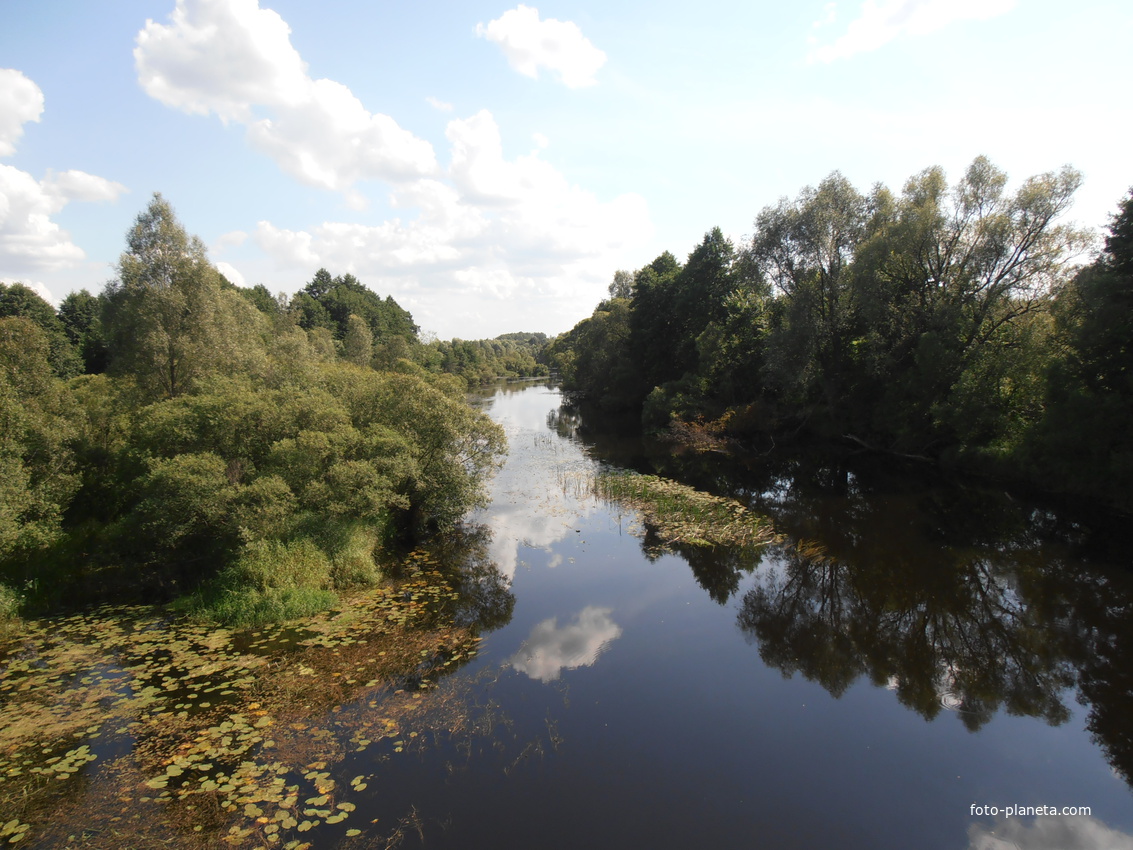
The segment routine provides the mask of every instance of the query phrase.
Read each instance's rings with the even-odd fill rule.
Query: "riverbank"
[[[415,552],[405,562],[400,580],[347,600],[337,609],[296,624],[237,631],[199,624],[150,606],[108,607],[63,618],[28,621],[19,637],[7,641],[0,659],[0,819],[8,844],[41,847],[119,847],[312,846],[303,839],[313,832],[340,840],[396,831],[398,824],[352,823],[352,796],[366,790],[367,774],[358,775],[347,785],[332,781],[326,768],[349,754],[377,747],[390,757],[422,744],[429,732],[457,733],[469,717],[460,700],[437,690],[437,679],[475,656],[478,639],[471,627],[456,625],[451,611],[457,592],[426,553]],[[367,719],[356,718],[360,705],[369,709]]]

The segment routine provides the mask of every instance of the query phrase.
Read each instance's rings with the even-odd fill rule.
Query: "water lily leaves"
[[[208,809],[228,818],[213,841],[236,847],[263,845],[300,850],[311,845],[293,837],[323,824],[339,824],[356,811],[356,803],[338,799],[334,768],[348,752],[361,750],[386,737],[397,738],[396,753],[422,738],[404,727],[441,670],[476,654],[474,639],[443,616],[457,593],[434,568],[434,562],[419,553],[403,585],[376,589],[343,610],[315,618],[302,629],[274,627],[243,633],[192,623],[143,606],[104,608],[83,615],[29,623],[15,650],[0,656],[0,791],[27,799],[25,812],[51,811],[43,790],[80,774],[96,757],[90,743],[97,737],[109,769],[90,774],[92,785],[123,782],[117,798],[139,812],[158,805],[158,819],[178,805],[191,812],[207,797]],[[21,818],[0,825],[0,843],[13,844],[36,832]],[[348,794],[366,792],[370,776],[338,777]],[[198,832],[219,827],[190,822],[179,828]]]

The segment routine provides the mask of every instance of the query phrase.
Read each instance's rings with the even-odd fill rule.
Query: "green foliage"
[[[1071,167],[1029,178],[1011,192],[1005,173],[980,156],[951,186],[940,168],[929,168],[910,178],[899,195],[880,185],[863,194],[838,173],[758,213],[751,240],[737,253],[717,229],[709,232],[682,265],[668,252],[632,274],[617,273],[609,300],[547,347],[547,356],[569,388],[606,407],[640,408],[645,426],[661,429],[673,420],[704,420],[705,427],[734,434],[772,433],[805,434],[1031,478],[1128,506],[1133,476],[1133,346],[1133,195],[1123,200],[1100,259],[1075,275],[1071,263],[1090,244],[1087,233],[1061,222],[1082,179]]]
[[[77,292],[72,292],[63,299],[58,312],[58,317],[68,338],[82,360],[84,372],[90,374],[105,372],[108,364],[108,352],[101,322],[103,307],[102,300],[83,289]]]
[[[347,329],[343,339],[343,357],[346,361],[359,366],[366,366],[370,364],[374,354],[373,335],[368,325],[357,315],[351,314],[347,321]]]
[[[503,432],[464,401],[464,381],[451,375],[429,374],[413,360],[421,349],[411,317],[389,299],[380,299],[349,275],[335,279],[322,270],[289,310],[262,287],[239,291],[209,263],[199,240],[187,234],[159,194],[134,223],[117,277],[97,299],[84,292],[69,297],[59,315],[24,287],[4,287],[0,301],[0,457],[0,579],[30,591],[40,608],[90,589],[129,587],[168,594],[201,589],[185,606],[235,624],[299,615],[334,604],[334,590],[379,582],[383,553],[407,536],[456,520],[484,498],[484,481],[504,450]],[[111,370],[62,381],[53,365],[52,338],[95,355],[105,332]],[[501,343],[511,352],[531,344],[530,340]],[[390,371],[373,371],[376,353]]]
[[[303,539],[292,542],[256,541],[246,545],[236,560],[193,595],[181,601],[177,607],[196,616],[234,626],[249,626],[307,616],[332,607],[338,598],[329,588],[331,577],[331,561],[313,541]]]
[[[0,283],[0,317],[20,317],[28,319],[43,331],[48,347],[47,358],[55,375],[65,379],[83,372],[83,363],[78,348],[52,306],[31,289],[19,283],[7,284]]]
[[[1072,492],[1100,495],[1129,511],[1133,508],[1133,280],[1133,191],[1120,203],[1100,258],[1080,271],[1059,292],[1053,309],[1060,354],[1049,367],[1044,415],[1028,436],[1027,459],[1040,469],[1048,470],[1055,484]]]
[[[543,356],[547,341],[546,334],[511,333],[489,340],[467,340],[435,341],[426,346],[424,362],[434,370],[457,376],[468,386],[474,386],[500,378],[541,376],[549,373]]]
[[[259,312],[233,290],[224,288],[220,274],[208,261],[202,242],[186,233],[169,204],[157,193],[145,212],[141,213],[127,237],[128,248],[119,261],[119,278],[107,286],[103,323],[106,330],[111,369],[117,374],[130,374],[151,398],[176,396],[187,391],[195,380],[210,373],[250,373],[262,371],[264,322]]]
[[[335,339],[344,341],[350,330],[350,317],[357,316],[371,333],[371,343],[380,344],[397,335],[411,342],[417,342],[418,328],[409,312],[404,310],[389,296],[383,299],[365,286],[351,274],[332,278],[327,269],[320,269],[306,287],[292,298],[291,309],[301,327],[307,330],[323,328],[331,331]]]
[[[23,600],[20,594],[4,584],[0,584],[0,639],[5,638],[18,629],[20,622],[20,610]]]
[[[61,519],[78,485],[70,443],[73,432],[74,407],[63,382],[56,378],[49,362],[50,346],[46,334],[27,317],[0,318],[0,561],[10,557],[20,557],[53,541],[59,533]]]

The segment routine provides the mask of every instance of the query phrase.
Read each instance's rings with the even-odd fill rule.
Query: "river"
[[[121,816],[170,824],[153,846],[169,846],[176,834],[244,847],[619,848],[760,847],[976,850],[1133,847],[1133,583],[1119,538],[1046,507],[990,488],[935,479],[868,458],[736,457],[715,452],[674,454],[593,428],[547,383],[500,384],[476,402],[507,430],[510,455],[491,485],[491,505],[469,517],[462,534],[417,557],[451,584],[411,583],[374,609],[402,619],[420,616],[431,631],[418,648],[366,643],[371,620],[353,619],[351,636],[331,640],[302,629],[219,637],[197,625],[179,639],[180,667],[153,667],[172,624],[98,626],[96,643],[137,647],[114,662],[55,678],[103,689],[81,705],[92,711],[129,689],[122,726],[83,722],[46,768],[8,752],[0,776],[36,769],[83,788],[59,797],[57,818],[101,817],[97,831],[62,825],[27,846],[104,846]],[[755,556],[658,539],[631,510],[597,500],[592,483],[598,470],[622,466],[657,472],[744,503],[772,518],[783,539]],[[303,642],[341,666],[327,673],[309,653],[280,684],[265,685],[288,641]],[[418,674],[386,688],[373,666],[385,653],[425,657]],[[196,712],[212,726],[145,734],[167,740],[165,751],[142,739],[137,717],[190,725]],[[138,763],[141,791],[116,786],[112,757]]]
[[[1133,630],[1130,576],[1085,530],[1000,492],[941,482],[926,484],[889,465],[859,468],[824,462],[753,466],[722,456],[653,461],[699,484],[740,498],[772,515],[790,541],[745,564],[720,551],[658,551],[629,512],[594,500],[586,483],[603,463],[649,464],[637,442],[581,433],[580,422],[550,385],[499,387],[480,403],[507,431],[511,457],[493,484],[493,505],[472,520],[491,530],[490,555],[515,603],[507,623],[488,634],[475,663],[458,675],[488,677],[477,699],[501,714],[495,729],[460,752],[440,747],[399,763],[386,777],[392,807],[415,805],[425,825],[423,847],[543,847],[979,848],[1132,847]],[[1053,818],[1007,807],[1054,807]],[[1088,807],[1090,815],[1061,813],[1067,807]]]

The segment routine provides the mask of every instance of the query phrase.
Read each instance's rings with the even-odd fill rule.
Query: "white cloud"
[[[44,108],[44,100],[42,92],[36,84],[16,69],[0,69],[0,156],[9,156],[15,153],[16,144],[23,134],[23,124],[30,122],[38,122]]]
[[[628,264],[653,235],[646,204],[640,196],[627,194],[605,202],[570,181],[536,152],[509,160],[503,155],[500,131],[491,114],[483,110],[469,118],[450,121],[446,132],[453,149],[446,179],[422,179],[397,186],[389,197],[393,206],[407,215],[373,225],[331,221],[300,231],[282,229],[267,221],[260,222],[255,234],[256,243],[282,268],[314,270],[320,267],[353,273],[373,288],[390,291],[422,326],[440,330],[434,321],[461,323],[475,317],[468,313],[473,295],[490,296],[497,321],[544,327],[547,318],[523,319],[525,305],[574,319],[589,312],[603,292],[612,269]],[[498,332],[519,324],[504,324]]]
[[[865,0],[858,17],[851,21],[844,33],[831,43],[822,45],[813,37],[808,61],[826,63],[861,53],[875,50],[900,37],[925,35],[960,20],[986,20],[1008,12],[1015,6],[1017,0]],[[826,4],[822,17],[815,24],[815,29],[826,28],[836,20],[835,4]]]
[[[537,79],[540,68],[545,68],[555,73],[561,82],[569,88],[577,88],[596,84],[595,75],[606,60],[606,55],[586,38],[576,24],[551,18],[541,21],[537,9],[521,4],[487,24],[477,23],[476,34],[500,46],[512,68],[526,76]]]
[[[607,645],[622,634],[622,630],[610,617],[611,609],[588,606],[579,612],[572,623],[559,627],[554,617],[537,624],[518,652],[505,663],[534,679],[544,682],[557,681],[563,669],[575,669],[593,664]]]
[[[10,166],[0,164],[0,272],[19,274],[30,272],[55,271],[76,265],[85,258],[85,252],[71,241],[71,236],[50,218],[72,201],[114,200],[127,189],[122,185],[81,171],[67,171],[60,175],[50,175],[43,181],[37,181],[29,174]]]
[[[1039,816],[1029,826],[1020,818],[1009,818],[998,821],[993,829],[974,823],[969,829],[969,850],[1133,850],[1133,836],[1109,827],[1101,821],[1089,816]]]
[[[29,288],[50,304],[57,309],[61,303],[42,282],[29,280],[20,280],[13,278],[0,278],[0,283],[8,285],[19,283]]]
[[[290,28],[275,11],[259,8],[258,0],[179,0],[167,25],[150,20],[138,35],[134,55],[140,84],[149,95],[167,105],[190,114],[215,114],[225,122],[234,121],[245,126],[250,145],[275,159],[282,169],[308,185],[346,192],[359,180],[375,178],[397,181],[431,175],[438,169],[431,144],[402,128],[388,115],[369,112],[345,85],[328,79],[311,79],[305,63],[290,42]],[[354,206],[359,198],[350,194]]]
[[[235,230],[223,234],[216,239],[210,249],[215,253],[219,253],[231,248],[238,247],[244,244],[248,238],[248,234],[240,230]]]
[[[217,262],[215,265],[216,269],[230,282],[239,287],[246,288],[247,284],[244,275],[232,265],[226,262]]]
[[[401,128],[392,117],[369,112],[343,83],[313,78],[291,42],[287,22],[254,0],[179,0],[167,23],[148,22],[138,35],[134,52],[139,82],[152,97],[189,114],[212,114],[246,128],[248,142],[304,183],[342,192],[350,209],[364,209],[369,201],[356,184],[375,177],[391,183],[389,201],[398,214],[378,224],[331,221],[295,229],[261,220],[252,238],[277,269],[309,275],[322,265],[336,273],[352,272],[370,286],[392,294],[426,327],[475,318],[485,309],[508,330],[534,303],[573,320],[588,312],[602,292],[611,270],[625,264],[653,235],[648,213],[640,195],[626,195],[606,201],[576,185],[539,155],[550,141],[537,133],[530,154],[505,159],[499,126],[487,110],[447,123],[450,163],[442,170],[431,145]],[[551,68],[570,86],[588,83],[604,58],[571,23],[540,21],[536,10],[521,6],[481,30],[525,69]],[[270,280],[262,268],[241,266],[256,279]],[[491,306],[472,306],[477,295],[495,299]],[[442,112],[453,107],[431,96],[427,101]],[[544,327],[545,320],[524,319],[524,325]]]
[[[127,189],[120,184],[80,171],[49,172],[44,180],[38,181],[30,174],[9,165],[0,165],[0,273],[14,275],[57,270],[74,266],[85,258],[85,254],[51,218],[72,201],[112,201]],[[15,153],[15,144],[22,135],[24,122],[39,120],[44,108],[43,94],[36,84],[17,71],[0,68],[0,156]]]
[[[454,109],[453,104],[444,101],[432,96],[427,96],[426,101],[428,104],[439,111],[446,112],[450,112]]]

